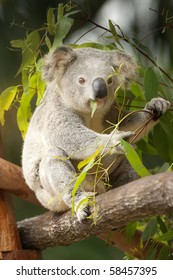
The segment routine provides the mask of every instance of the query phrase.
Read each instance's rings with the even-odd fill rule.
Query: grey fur
[[[90,156],[102,145],[105,153],[111,150],[111,154],[104,155],[102,163],[105,168],[115,161],[110,170],[110,179],[112,176],[114,183],[114,187],[120,185],[136,178],[136,174],[131,168],[122,154],[120,143],[121,139],[132,139],[134,135],[133,131],[140,127],[148,122],[147,128],[136,137],[134,142],[138,140],[154,126],[157,122],[158,117],[166,111],[169,107],[169,102],[161,98],[152,99],[145,107],[145,112],[137,112],[128,117],[120,126],[120,131],[115,130],[108,133],[103,134],[104,129],[108,127],[108,121],[116,124],[118,113],[116,108],[114,92],[119,84],[124,84],[129,79],[134,77],[136,69],[136,65],[133,59],[127,54],[117,51],[105,51],[89,48],[79,49],[73,50],[68,47],[64,46],[45,56],[45,64],[43,76],[47,83],[47,88],[42,101],[33,114],[24,142],[22,159],[23,171],[26,182],[35,193],[42,205],[52,211],[65,211],[72,207],[72,192],[74,185],[74,179],[77,163]],[[78,209],[77,206],[83,199],[94,195],[96,191],[92,189],[93,176],[89,174],[87,178],[82,184],[75,196],[75,210],[79,221],[84,220],[88,214],[88,206],[83,204]],[[96,98],[92,85],[97,78],[106,80],[107,93],[107,97],[102,99]],[[97,109],[92,119],[91,117],[90,100],[96,100],[97,104]],[[101,179],[96,188],[97,193],[106,191],[104,183]],[[114,74],[113,68],[119,72],[119,76]],[[152,112],[156,113],[151,121]],[[68,158],[62,161],[62,157]]]

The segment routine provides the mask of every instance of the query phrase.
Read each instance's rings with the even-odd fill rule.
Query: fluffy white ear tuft
[[[45,56],[44,62],[43,75],[43,79],[44,79],[50,82],[54,80],[55,79],[61,79],[62,76],[67,68],[69,63],[76,59],[76,55],[72,48],[71,48],[67,46],[62,46],[51,53],[51,52]]]
[[[112,58],[113,66],[117,71],[119,76],[119,80],[121,80],[126,83],[128,83],[128,80],[133,79],[136,75],[137,69],[137,65],[134,59],[129,55],[120,51],[113,51],[112,54]]]

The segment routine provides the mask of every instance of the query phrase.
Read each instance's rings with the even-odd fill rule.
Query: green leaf
[[[135,97],[140,98],[140,99],[145,101],[145,99],[144,94],[141,87],[138,83],[134,82],[132,82],[130,86],[130,90],[134,95]]]
[[[29,69],[25,69],[27,70],[23,70],[22,73],[22,82],[23,90],[25,94],[28,94],[29,88]]]
[[[129,143],[124,140],[121,140],[121,144],[125,152],[125,155],[131,165],[136,172],[140,177],[148,176],[152,175],[150,173],[145,167],[141,161],[138,155],[134,149]]]
[[[45,39],[46,44],[50,52],[52,46],[51,43],[51,42],[48,36],[46,36]]]
[[[93,100],[90,101],[91,114],[91,118],[93,118],[94,114],[97,109],[97,102]]]
[[[25,41],[23,40],[14,40],[10,41],[12,47],[17,48],[24,48],[25,46]]]
[[[149,260],[154,260],[156,258],[157,248],[156,250],[156,245],[154,244],[150,246],[148,250],[146,259]]]
[[[74,186],[72,192],[72,196],[74,197],[77,191],[77,190],[80,186],[86,177],[87,173],[85,172],[81,172],[79,176],[77,178]]]
[[[126,230],[125,228],[126,232],[126,237],[129,243],[130,243],[135,233],[137,226],[137,222],[136,221],[132,223],[131,223],[127,225],[126,226]]]
[[[78,165],[78,169],[81,170],[85,165],[85,170],[84,168],[83,172],[87,172],[92,166],[96,158],[99,154],[103,147],[101,144],[97,150],[96,150],[94,154],[87,158],[82,161],[80,161]]]
[[[17,73],[17,75],[22,71],[27,69],[29,67],[33,66],[38,56],[39,52],[40,38],[38,30],[34,31],[29,34],[24,42],[25,42],[25,47],[23,48],[22,57],[22,62],[20,67]]]
[[[157,220],[158,219],[154,218],[149,221],[149,222],[146,226],[144,231],[143,232],[141,237],[142,241],[146,241],[156,234],[157,230]]]
[[[21,99],[20,104],[20,106],[17,112],[17,122],[19,129],[21,132],[23,138],[24,138],[29,124],[30,119],[32,115],[31,108],[31,101],[34,95],[36,94],[37,90],[37,73],[36,73],[29,78],[28,76],[29,84],[27,93],[24,92]]]
[[[82,199],[77,206],[76,211],[78,211],[80,207],[86,205],[84,206],[88,205],[89,201],[89,197],[85,197],[87,198]]]
[[[158,237],[156,237],[156,240],[159,241],[168,241],[173,240],[173,231],[169,231],[167,232],[162,235]]]
[[[59,22],[63,19],[64,13],[64,7],[63,3],[60,3],[58,6],[57,20]]]
[[[52,51],[53,51],[58,47],[63,44],[63,41],[65,37],[66,37],[70,30],[74,22],[74,19],[64,16],[61,20],[57,25],[56,32],[55,31],[54,41],[52,47]]]
[[[79,170],[84,167],[84,168],[80,174],[78,176],[74,185],[72,192],[72,213],[74,213],[74,198],[76,193],[78,189],[81,185],[84,180],[85,180],[88,170],[90,170],[94,163],[95,159],[98,155],[103,147],[101,145],[95,152],[93,155],[86,159],[82,161],[78,164],[78,168]]]
[[[167,112],[160,120],[160,124],[154,127],[153,136],[153,141],[154,145],[158,152],[161,158],[165,160],[166,162],[170,162],[170,164],[173,160],[173,147],[172,143],[173,127],[173,116],[171,112]]]
[[[45,81],[42,80],[42,74],[39,72],[37,72],[37,99],[36,104],[37,106],[40,102],[40,100],[42,100],[44,94],[45,88]]]
[[[144,75],[144,85],[146,100],[149,101],[154,97],[156,97],[158,92],[159,86],[158,78],[157,77],[155,73],[151,67],[148,67],[145,72]]]
[[[121,43],[120,44],[120,40],[116,31],[116,30],[115,26],[111,20],[109,20],[109,27],[112,34],[115,40],[121,47],[123,50],[123,47]]]
[[[165,223],[161,217],[159,215],[157,218],[158,225],[159,225],[161,230],[163,234],[167,232],[167,230],[168,232],[167,227]]]
[[[159,253],[159,255],[158,259],[161,260],[166,260],[170,259],[170,252],[171,254],[169,247],[165,246],[163,247],[162,247]]]
[[[3,91],[0,96],[0,122],[3,126],[5,121],[4,119],[4,115],[5,111],[8,111],[15,97],[18,90],[18,86],[12,86],[14,87],[10,87]]]
[[[55,28],[55,21],[54,10],[55,10],[54,8],[50,8],[47,13],[47,22],[48,32],[52,35],[54,34]]]
[[[81,185],[84,180],[85,180],[87,173],[88,172],[81,172],[79,176],[77,178],[72,191],[72,214],[74,215],[75,204],[74,199],[75,201],[75,195],[78,189]]]
[[[130,45],[135,43],[138,48],[139,49],[140,49],[144,52],[151,58],[152,58],[153,61],[157,60],[156,59],[155,55],[151,52],[151,48],[150,48],[145,45],[141,43],[141,41],[136,38],[132,38],[131,41],[129,37],[128,40],[128,41]],[[137,52],[138,56],[139,54],[139,52],[132,46],[135,52]]]
[[[146,139],[142,139],[137,143],[137,147],[144,153],[150,155],[157,155],[158,153],[156,149],[151,144],[146,141]]]
[[[104,48],[104,46],[98,43],[92,42],[88,42],[78,45],[74,44],[70,44],[71,47],[76,48],[85,48],[89,47],[103,50]]]

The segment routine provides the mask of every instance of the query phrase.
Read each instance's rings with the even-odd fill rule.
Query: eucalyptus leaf
[[[140,177],[148,176],[152,175],[150,173],[143,164],[139,157],[137,153],[134,149],[131,144],[130,144],[124,140],[121,140],[121,144],[125,152],[125,155],[131,165],[136,172]]]
[[[25,46],[25,41],[23,40],[14,40],[10,41],[10,43],[13,48],[24,48]]]
[[[137,147],[145,154],[152,155],[157,155],[158,153],[155,147],[149,143],[146,139],[142,139],[137,143]]]
[[[109,20],[109,27],[111,32],[113,36],[115,41],[116,41],[116,43],[120,45],[123,50],[123,47],[121,43],[120,44],[120,40],[118,34],[117,34],[115,26],[111,20]]]
[[[156,237],[156,240],[159,241],[168,241],[166,242],[173,240],[173,231],[169,231],[165,233],[158,237]]]
[[[57,25],[55,34],[53,43],[52,47],[52,51],[53,51],[58,47],[63,44],[63,41],[65,37],[66,37],[70,30],[74,22],[74,19],[64,16]]]
[[[75,205],[75,201],[74,201],[76,193],[78,189],[81,185],[84,180],[85,180],[87,173],[88,172],[81,172],[77,178],[72,191],[72,214],[74,214]]]
[[[157,218],[158,225],[159,225],[161,230],[163,234],[167,232],[168,230],[166,225],[162,218],[159,216]]]
[[[126,232],[126,237],[129,243],[130,243],[135,233],[137,226],[137,222],[136,221],[127,225],[126,226],[125,230]]]
[[[163,246],[165,247],[162,247],[159,253],[159,255],[158,259],[161,260],[166,260],[170,259],[170,256],[171,252],[169,251],[171,251],[169,247],[167,246]]]
[[[31,101],[37,91],[37,74],[35,73],[34,75],[30,77],[29,82],[29,86],[27,94],[25,93],[23,93],[20,103],[20,107],[18,108],[17,115],[17,122],[19,129],[21,132],[23,139],[24,139],[29,123],[30,119],[32,115],[31,108]]]
[[[85,48],[89,47],[98,49],[103,50],[104,48],[104,46],[98,43],[92,42],[88,42],[78,45],[74,44],[70,44],[70,46],[72,46],[74,48]]]
[[[0,122],[3,126],[5,121],[4,119],[4,115],[5,111],[8,111],[10,109],[11,105],[15,98],[16,94],[18,90],[18,86],[14,86],[10,87],[3,91],[0,95]]]
[[[153,140],[154,145],[158,152],[161,158],[170,163],[173,161],[173,147],[172,143],[173,127],[173,116],[171,112],[167,112],[160,120],[160,124],[154,127]]]
[[[99,154],[103,147],[102,144],[95,152],[94,154],[87,158],[82,161],[80,161],[78,165],[78,169],[80,170],[85,166],[86,168],[82,171],[86,172],[90,169],[94,162],[96,158]]]
[[[148,67],[145,72],[144,77],[144,82],[145,96],[147,101],[149,101],[153,98],[156,97],[159,89],[159,82],[157,76],[151,67]]]
[[[39,32],[40,31],[36,30],[32,32],[27,36],[27,37],[25,41],[25,47],[23,48],[22,57],[22,62],[20,67],[17,73],[17,75],[22,71],[27,69],[29,67],[33,66],[36,61],[37,58],[39,53],[40,37]]]
[[[90,101],[91,115],[91,117],[92,119],[97,109],[97,102],[93,100]]]
[[[53,8],[49,8],[48,12],[47,13],[47,24],[48,32],[52,35],[54,34],[55,28],[55,17],[54,13],[55,9]]]
[[[157,220],[158,219],[154,218],[150,220],[146,226],[143,232],[141,237],[142,241],[146,241],[150,239],[150,238],[156,234],[157,230]]]

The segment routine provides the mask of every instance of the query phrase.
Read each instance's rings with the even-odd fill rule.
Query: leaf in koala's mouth
[[[90,103],[91,115],[91,117],[92,119],[97,108],[97,102],[95,100],[91,100]]]

